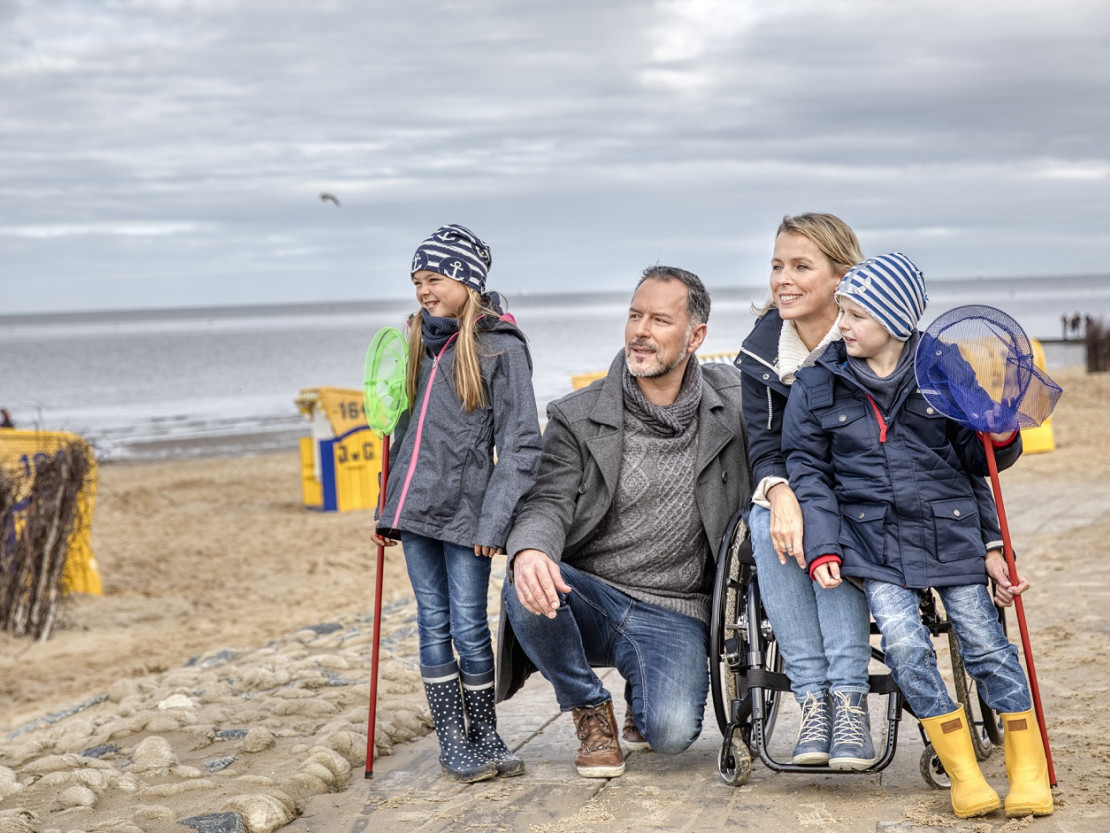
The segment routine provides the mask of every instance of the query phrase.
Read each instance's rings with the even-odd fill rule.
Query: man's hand
[[[985,566],[988,574],[995,584],[994,600],[996,605],[1000,607],[1009,607],[1013,605],[1015,596],[1020,595],[1030,588],[1029,582],[1017,575],[1017,583],[1011,583],[1009,576],[1007,563],[1001,549],[995,549],[988,552],[985,559]]]
[[[523,607],[534,614],[554,618],[560,605],[558,594],[572,592],[572,588],[564,582],[558,564],[540,550],[528,549],[519,552],[512,561],[514,584],[518,598]]]

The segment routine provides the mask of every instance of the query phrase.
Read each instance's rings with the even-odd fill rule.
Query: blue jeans
[[[706,625],[696,619],[635,600],[594,577],[561,563],[562,576],[574,591],[560,597],[560,606],[554,619],[531,613],[520,604],[516,591],[507,581],[501,590],[506,614],[520,645],[554,689],[561,710],[600,705],[612,698],[592,667],[614,666],[626,681],[636,725],[655,751],[673,755],[687,749],[699,736],[708,690],[708,633]]]
[[[466,547],[403,531],[401,537],[407,569],[416,599],[420,662],[422,666],[438,666],[454,662],[457,650],[461,670],[470,674],[482,674],[491,670],[494,664],[487,610],[487,598],[492,559],[475,555],[472,547]]]
[[[770,538],[770,510],[753,505],[749,514],[749,526],[761,598],[781,652],[795,698],[800,702],[809,694],[818,694],[832,690],[854,693],[869,692],[868,666],[870,661],[870,618],[866,597],[852,584],[844,582],[832,589],[820,588],[792,557],[781,565]]]
[[[998,614],[986,585],[975,584],[935,588],[955,632],[966,670],[977,683],[979,692],[990,708],[999,713],[1024,712],[1032,707],[1028,683],[1018,660],[1016,646],[1010,643],[999,622]],[[950,696],[938,671],[936,656],[929,632],[920,619],[919,604],[921,591],[875,580],[865,580],[865,589],[871,610],[882,635],[882,646],[893,677],[918,719],[947,715],[958,707]]]

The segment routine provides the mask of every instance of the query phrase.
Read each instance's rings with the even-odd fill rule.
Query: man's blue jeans
[[[770,510],[753,505],[749,514],[749,526],[761,598],[781,652],[795,698],[802,703],[808,694],[818,694],[833,690],[851,693],[865,693],[869,691],[868,668],[870,660],[870,619],[866,596],[847,580],[831,590],[822,588],[790,557],[784,565],[779,562],[770,538]]]
[[[402,543],[406,565],[417,603],[420,664],[424,666],[438,666],[454,662],[456,650],[461,670],[469,674],[481,674],[491,671],[494,665],[487,610],[491,558],[475,555],[472,547],[466,547],[402,531]]]
[[[1027,680],[1018,660],[1016,647],[1010,643],[999,622],[998,614],[986,585],[976,584],[934,588],[956,633],[959,648],[967,671],[973,677],[984,700],[997,713],[1023,712],[1033,707]],[[936,655],[929,632],[922,622],[919,610],[920,591],[874,580],[865,580],[865,589],[872,613],[882,635],[882,647],[894,679],[918,719],[948,715],[957,708],[938,671]]]
[[[505,610],[519,644],[554,689],[561,711],[601,704],[612,698],[592,667],[614,666],[627,682],[636,725],[655,751],[672,755],[687,749],[700,734],[708,687],[708,628],[696,619],[635,600],[594,577],[565,564],[559,564],[564,579],[574,590],[560,597],[560,607],[554,620],[531,613],[520,604],[515,588],[506,582],[502,590]]]

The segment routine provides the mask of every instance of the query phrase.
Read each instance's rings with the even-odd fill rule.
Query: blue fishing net
[[[1020,325],[1004,312],[988,306],[968,305],[954,308],[938,317],[922,334],[915,356],[915,371],[918,387],[928,402],[946,416],[978,432],[998,432],[1038,426],[1051,414],[1063,390],[1035,364],[1033,347]]]

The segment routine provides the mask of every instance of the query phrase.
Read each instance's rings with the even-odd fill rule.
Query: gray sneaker
[[[793,750],[791,762],[795,765],[825,765],[829,760],[831,736],[831,723],[828,696],[823,692],[816,694],[810,692],[801,703],[801,721],[797,740]]]
[[[831,696],[833,708],[833,718],[832,741],[828,762],[830,767],[835,770],[859,771],[867,769],[873,765],[877,759],[870,732],[869,714],[867,708],[866,694],[832,691]]]

